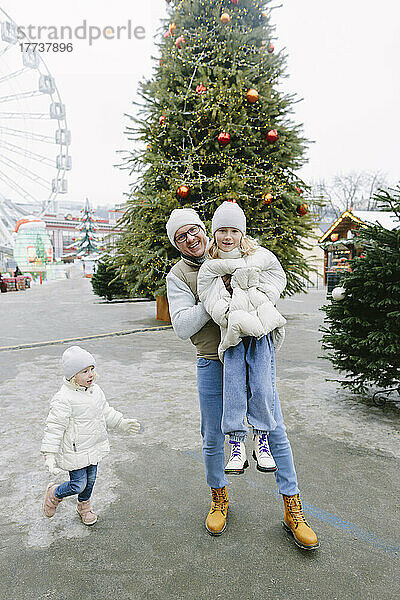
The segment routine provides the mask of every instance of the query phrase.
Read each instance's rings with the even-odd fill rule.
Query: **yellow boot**
[[[210,535],[217,536],[223,533],[226,527],[226,523],[229,501],[227,490],[225,486],[224,487],[215,489],[211,488],[212,499],[210,511],[208,513],[205,525],[207,531]]]
[[[299,494],[291,496],[282,495],[285,508],[284,518],[282,522],[284,528],[292,534],[297,545],[302,549],[311,550],[318,548],[319,544],[317,536],[305,519]]]

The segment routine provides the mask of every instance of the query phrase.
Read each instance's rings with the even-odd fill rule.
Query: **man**
[[[166,226],[168,237],[174,247],[180,252],[181,260],[173,266],[167,277],[167,293],[173,329],[182,340],[190,338],[197,351],[197,378],[201,419],[202,448],[207,482],[211,489],[212,503],[206,519],[206,530],[212,535],[220,535],[225,530],[229,500],[226,487],[228,483],[225,475],[224,436],[221,429],[223,389],[223,366],[218,357],[218,347],[220,340],[220,331],[200,302],[197,293],[197,278],[200,267],[204,261],[208,240],[204,226],[199,216],[192,208],[173,210]],[[275,475],[279,491],[282,495],[285,509],[283,524],[286,529],[291,532],[297,545],[305,549],[316,549],[319,545],[318,538],[304,518],[290,444],[287,437],[279,402],[278,396],[275,403],[274,417],[278,427],[268,435],[270,450],[278,468]],[[229,280],[225,278],[224,283],[230,292]]]

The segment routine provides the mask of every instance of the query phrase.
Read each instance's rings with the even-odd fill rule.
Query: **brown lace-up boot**
[[[282,524],[286,530],[290,532],[293,536],[296,544],[302,549],[311,550],[318,548],[319,544],[317,536],[305,519],[299,494],[291,496],[282,495],[285,508],[284,518]]]
[[[212,501],[210,510],[207,516],[205,525],[207,531],[210,535],[217,536],[223,533],[226,527],[226,523],[229,501],[227,490],[225,486],[224,487],[215,489],[211,488]]]

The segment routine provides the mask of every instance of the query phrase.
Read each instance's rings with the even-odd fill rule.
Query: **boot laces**
[[[303,513],[301,501],[298,496],[286,496],[287,502],[288,510],[295,522],[300,523],[304,523],[309,526],[307,522]]]
[[[270,450],[267,439],[267,434],[264,434],[260,435],[258,445],[260,454],[261,453],[263,453],[270,454]]]
[[[226,499],[223,488],[219,489],[216,489],[212,488],[211,491],[213,504],[211,509],[211,513],[218,511],[222,512],[222,514],[225,514],[226,507],[225,506]]]
[[[233,446],[231,452],[231,459],[234,458],[240,458],[241,454],[240,447],[240,442],[234,440],[230,440],[229,443]]]

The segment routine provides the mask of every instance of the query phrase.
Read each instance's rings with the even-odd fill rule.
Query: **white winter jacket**
[[[253,255],[243,255],[238,248],[228,253],[219,251],[221,258],[207,260],[200,268],[197,283],[199,297],[205,308],[212,318],[221,328],[221,340],[218,351],[221,361],[225,350],[229,347],[237,345],[243,337],[250,336],[259,338],[272,332],[275,349],[279,350],[283,342],[285,318],[276,310],[275,305],[286,285],[286,276],[278,260],[274,254],[265,248],[259,247]],[[226,274],[231,274],[232,298],[224,285],[221,277]]]
[[[110,450],[107,432],[107,427],[116,427],[120,425],[123,418],[122,414],[109,405],[100,387],[95,383],[87,389],[76,385],[64,379],[63,385],[50,402],[50,409],[46,422],[45,430],[41,448],[42,454],[55,453],[58,467],[68,471],[79,469],[92,464],[97,464]]]

